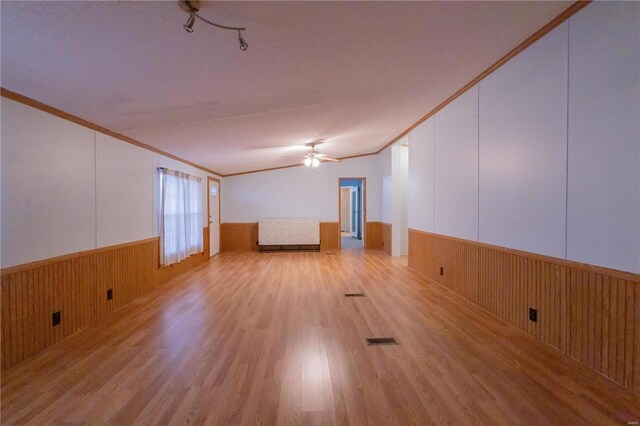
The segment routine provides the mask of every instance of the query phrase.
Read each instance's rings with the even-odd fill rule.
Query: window
[[[203,251],[203,222],[201,178],[163,168],[159,168],[159,192],[160,196],[159,211],[159,233],[161,242],[160,265],[168,265],[179,262],[193,254]]]

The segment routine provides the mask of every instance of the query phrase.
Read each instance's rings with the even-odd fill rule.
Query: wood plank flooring
[[[105,320],[51,346],[43,352],[2,374],[1,417],[3,424],[66,423],[157,424],[404,424],[604,424],[640,422],[640,398],[595,372],[449,290],[408,269],[405,258],[393,258],[379,251],[361,250],[330,253],[223,253],[108,316]],[[365,337],[394,336],[401,344],[397,346],[367,347]],[[345,298],[343,293],[363,291],[367,297]]]

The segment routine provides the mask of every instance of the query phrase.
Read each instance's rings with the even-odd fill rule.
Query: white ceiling
[[[201,15],[224,24],[245,26],[249,51],[240,52],[236,33],[214,29],[197,20],[192,35],[181,29],[188,16],[173,2],[5,2],[1,3],[1,82],[2,86],[224,174],[297,163],[298,145],[320,138],[327,142],[318,150],[339,157],[376,151],[569,6],[571,2],[225,2],[203,4]]]

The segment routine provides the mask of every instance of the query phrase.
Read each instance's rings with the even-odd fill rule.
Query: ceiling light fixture
[[[313,169],[318,167],[320,163],[320,161],[319,157],[315,154],[309,154],[304,160],[304,165]]]
[[[187,21],[183,26],[183,27],[188,33],[192,33],[193,31],[193,27],[195,23],[195,14],[191,12]]]
[[[242,51],[246,51],[248,48],[248,44],[244,39],[242,36],[240,31],[238,31],[238,39],[240,44],[240,48]]]
[[[246,31],[246,27],[231,27],[215,23],[199,15],[198,13],[200,9],[200,0],[178,0],[178,4],[180,9],[188,13],[189,17],[183,27],[188,33],[192,33],[196,18],[214,27],[226,30],[238,31],[238,38],[241,50],[245,52],[248,48],[248,43],[243,39],[241,31]]]
[[[306,154],[306,155],[303,161],[304,165],[311,168],[313,170],[319,166],[321,161],[338,162],[341,160],[333,158],[325,154],[320,153],[315,150],[315,146],[324,143],[319,140],[317,141],[311,142],[304,145],[312,149]]]

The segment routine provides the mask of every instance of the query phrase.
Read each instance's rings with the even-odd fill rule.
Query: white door
[[[359,222],[360,218],[359,205],[358,199],[359,199],[358,187],[350,187],[351,189],[351,236],[357,238],[358,236]]]
[[[209,255],[212,256],[218,253],[220,249],[220,202],[219,197],[220,189],[220,185],[218,181],[209,180],[208,183],[209,211],[209,231],[210,251]]]

